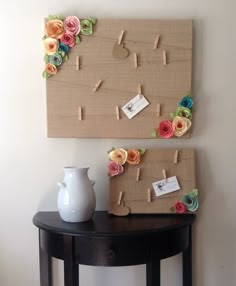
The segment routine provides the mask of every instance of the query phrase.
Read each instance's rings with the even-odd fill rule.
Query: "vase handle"
[[[66,188],[66,184],[63,182],[59,182],[58,181],[57,186],[61,188]]]
[[[93,187],[95,184],[95,180],[90,180],[90,181]]]

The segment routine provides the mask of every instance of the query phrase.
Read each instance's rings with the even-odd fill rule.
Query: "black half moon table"
[[[122,266],[146,264],[146,286],[160,286],[160,260],[183,252],[183,286],[192,286],[192,257],[191,228],[196,216],[191,214],[177,215],[146,215],[130,215],[126,217],[118,217],[111,215],[104,211],[96,211],[91,221],[79,223],[66,223],[61,220],[58,212],[39,212],[33,217],[33,224],[39,228],[39,248],[40,270],[40,286],[52,286],[52,275],[51,258],[54,257],[64,261],[64,286],[79,286],[79,264],[94,266]]]

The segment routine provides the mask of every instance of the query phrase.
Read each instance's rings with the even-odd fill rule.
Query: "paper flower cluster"
[[[186,95],[188,96],[183,97],[181,101],[179,102],[179,106],[175,112],[170,114],[172,120],[168,120],[162,121],[160,122],[158,128],[153,131],[152,136],[155,137],[159,136],[161,138],[167,139],[175,137],[181,137],[187,133],[191,126],[192,114],[193,101],[191,95]]]
[[[110,160],[107,165],[107,171],[109,176],[113,177],[122,174],[124,171],[124,165],[127,163],[131,165],[137,165],[140,163],[141,157],[145,152],[145,149],[130,149],[126,150],[122,148],[112,148],[112,150],[108,151],[108,155]]]
[[[184,213],[187,211],[194,212],[198,209],[199,205],[198,196],[198,191],[197,189],[193,189],[190,193],[185,195],[182,199],[181,201],[177,201],[171,209],[172,212],[181,213],[179,214]]]
[[[85,19],[80,21],[76,16],[69,16],[65,18],[59,15],[55,15],[53,16],[49,16],[47,21],[45,25],[45,34],[43,38],[43,45],[45,53],[44,62],[45,60],[45,68],[43,72],[43,77],[46,78],[56,74],[58,70],[58,68],[64,61],[68,60],[68,55],[69,51],[74,45],[79,43],[80,39],[79,34],[86,35],[91,35],[93,32],[93,25],[96,24],[96,18],[91,18]]]

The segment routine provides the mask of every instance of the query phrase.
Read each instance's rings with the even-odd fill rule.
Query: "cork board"
[[[196,188],[195,169],[195,153],[193,149],[184,149],[178,150],[178,155],[177,164],[175,160],[176,149],[147,149],[140,162],[137,166],[127,164],[124,173],[118,176],[110,178],[109,199],[109,213],[112,213],[116,215],[125,215],[129,213],[172,213],[171,209],[177,201],[181,201],[184,195],[189,194],[192,190]],[[176,176],[180,186],[180,190],[164,195],[157,197],[152,187],[152,183],[163,179],[163,174],[162,170],[165,170],[167,178],[174,176]],[[140,174],[138,182],[137,179],[137,169],[140,168]],[[122,198],[119,206],[118,203],[121,191],[122,193]],[[149,201],[148,188],[151,192],[151,196]]]
[[[170,120],[170,113],[175,111],[181,98],[191,92],[192,62],[192,20],[135,20],[113,19],[98,19],[91,36],[80,35],[81,42],[69,50],[69,61],[63,63],[58,73],[46,80],[48,137],[137,138],[152,138],[152,132],[158,125],[161,120]],[[138,94],[139,85],[142,93],[150,104],[134,117],[130,119],[125,115],[121,108]],[[113,47],[118,41],[122,30],[125,31],[122,42],[129,55],[122,59],[115,58],[113,54]],[[80,69],[76,69],[76,56],[80,57]],[[103,81],[96,92],[93,91],[99,81]],[[154,48],[156,39],[159,34],[158,46]],[[163,61],[164,50],[166,54],[166,65]],[[119,114],[119,119],[117,119],[117,106]],[[156,111],[160,105],[160,112]],[[136,65],[134,55],[136,54]]]

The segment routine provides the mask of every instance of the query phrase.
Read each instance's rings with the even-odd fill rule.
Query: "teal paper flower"
[[[93,25],[92,21],[85,19],[86,20],[82,20],[81,23],[81,31],[80,29],[81,34],[86,35],[91,35],[93,32]]]
[[[176,116],[188,118],[190,120],[192,120],[192,112],[189,108],[180,106],[181,107],[178,107],[175,113],[171,113],[170,115],[172,119]]]
[[[196,189],[195,188],[192,192],[186,195],[182,198],[182,201],[185,205],[188,211],[194,212],[198,209],[199,205],[198,196],[198,190]]]
[[[49,56],[49,63],[50,63],[56,66],[60,66],[61,65],[63,60],[62,61],[62,57],[59,53],[55,53],[55,54]]]
[[[68,54],[69,50],[69,46],[61,42],[60,41],[58,50],[59,52],[63,52],[67,54]]]
[[[179,102],[179,106],[180,106],[191,109],[193,105],[193,101],[191,97],[191,96],[188,95],[188,96],[183,97],[181,101]]]

